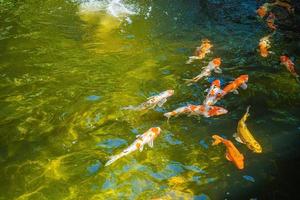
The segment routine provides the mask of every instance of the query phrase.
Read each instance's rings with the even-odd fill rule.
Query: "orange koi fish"
[[[284,65],[289,72],[295,77],[296,77],[298,81],[299,76],[296,71],[295,69],[295,65],[288,56],[282,55],[284,56],[280,56],[280,60],[282,65]]]
[[[189,57],[189,60],[185,63],[189,64],[193,62],[193,61],[198,59],[199,60],[203,59],[206,55],[207,54],[211,52],[210,50],[213,46],[209,40],[207,39],[205,39],[201,41],[201,46],[196,48],[195,53],[194,51],[194,56]]]
[[[244,169],[244,157],[234,145],[230,140],[227,140],[217,135],[213,135],[212,137],[214,140],[215,141],[211,144],[214,145],[212,146],[217,145],[222,142],[226,147],[226,159],[234,163],[237,168],[240,169]]]
[[[165,91],[160,93],[160,94],[153,96],[149,97],[147,101],[143,103],[138,106],[129,106],[121,108],[124,110],[140,110],[151,109],[155,107],[157,104],[157,106],[162,107],[165,102],[166,102],[168,97],[172,96],[174,94],[174,90],[169,90]]]
[[[260,17],[262,18],[265,17],[265,16],[269,11],[273,5],[273,3],[265,3],[257,9],[256,12],[259,16]]]
[[[247,89],[247,84],[246,84],[248,81],[248,75],[242,75],[240,76],[230,83],[223,88],[223,91],[220,96],[219,94],[217,99],[219,99],[223,97],[230,92],[232,92],[236,94],[238,94],[237,88],[238,89],[240,86],[243,89]]]
[[[273,29],[273,31],[277,29],[277,26],[273,23],[275,22],[275,18],[276,18],[274,13],[270,12],[269,15],[266,20],[268,26],[272,31]]]
[[[208,118],[214,116],[225,114],[228,112],[227,110],[221,107],[215,106],[197,105],[189,105],[187,106],[181,107],[175,110],[164,114],[164,116],[168,118],[168,119],[173,116],[177,116],[181,114],[188,114],[188,116],[196,115],[199,116],[201,115]]]
[[[219,94],[222,94],[222,91],[220,87],[220,80],[214,80],[211,85],[209,89],[206,97],[204,101],[203,100],[203,105],[211,106],[215,104],[217,102],[217,98]]]
[[[267,57],[269,54],[270,53],[269,48],[271,48],[270,42],[269,37],[270,39],[270,35],[269,35],[267,36],[266,36],[260,39],[259,46],[260,55],[263,57]]]
[[[141,135],[136,135],[137,139],[127,148],[121,152],[121,153],[114,156],[111,156],[109,161],[104,165],[107,166],[111,164],[122,157],[123,157],[137,150],[140,150],[140,152],[142,151],[145,144],[148,144],[152,149],[154,139],[159,135],[161,131],[160,127],[155,127],[151,128],[146,132]]]
[[[272,4],[277,5],[286,9],[288,9],[286,10],[290,13],[294,13],[294,9],[291,5],[290,3],[289,5],[289,3],[278,0],[277,0]]]
[[[199,80],[205,77],[207,77],[211,75],[211,71],[214,71],[216,73],[222,73],[222,70],[220,68],[221,62],[221,58],[216,58],[211,61],[210,61],[208,65],[204,67],[201,73],[192,79],[186,79],[186,82],[188,86],[193,84],[194,83],[198,82]]]

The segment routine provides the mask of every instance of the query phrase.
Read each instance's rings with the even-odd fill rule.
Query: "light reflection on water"
[[[214,199],[239,197],[241,191],[249,190],[271,180],[277,172],[276,160],[286,158],[298,152],[297,147],[299,139],[299,86],[276,60],[283,49],[295,49],[294,44],[285,42],[283,33],[275,34],[274,55],[263,61],[256,52],[257,42],[267,31],[257,20],[254,12],[258,4],[252,1],[245,1],[241,6],[236,0],[220,5],[215,1],[177,1],[132,1],[127,5],[136,5],[140,13],[130,16],[131,21],[118,19],[104,12],[80,12],[80,3],[60,0],[39,2],[29,1],[18,3],[7,1],[0,11],[1,24],[0,43],[0,68],[1,72],[0,89],[1,120],[0,125],[0,149],[1,199],[149,199],[153,198],[172,199]],[[249,74],[249,88],[238,95],[230,95],[217,104],[229,110],[229,114],[217,118],[177,117],[167,122],[162,113],[190,103],[201,104],[205,95],[204,91],[213,80],[209,79],[191,87],[184,85],[183,79],[190,78],[199,73],[200,68],[217,56],[222,57],[223,74],[214,76],[224,84],[243,73]],[[247,125],[263,146],[263,155],[253,155],[245,146],[235,143],[247,159],[245,171],[238,171],[224,156],[225,150],[223,146],[211,147],[211,135],[217,133],[229,139],[236,130],[237,122],[249,104],[253,107]],[[135,136],[154,126],[160,126],[164,132],[154,141],[154,148],[145,147],[144,152],[136,152],[121,159],[109,167],[102,166],[110,156],[119,152],[134,141]],[[162,108],[142,112],[124,111],[119,108],[130,105],[138,105],[148,97],[167,89],[174,89],[175,93]],[[202,38],[209,38],[214,44],[213,52],[202,62],[196,62],[192,65],[184,64]]]

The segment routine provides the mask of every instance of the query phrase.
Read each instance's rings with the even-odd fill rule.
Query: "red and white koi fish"
[[[197,47],[196,52],[195,50],[194,56],[189,57],[189,60],[185,63],[188,64],[189,64],[193,62],[193,61],[198,59],[199,60],[203,59],[206,55],[207,54],[211,52],[210,50],[213,46],[209,40],[207,39],[205,39],[201,41],[201,46],[199,47]]]
[[[221,107],[215,106],[197,105],[189,105],[187,106],[181,107],[175,110],[164,114],[164,116],[168,118],[169,119],[170,117],[177,116],[181,114],[186,114],[189,116],[195,115],[199,116],[201,115],[208,118],[209,117],[216,116],[220,115],[225,114],[228,112],[227,110]]]
[[[201,73],[192,79],[186,79],[186,83],[189,85],[193,85],[192,84],[197,82],[201,79],[205,77],[207,77],[211,75],[211,71],[214,71],[216,73],[222,73],[222,70],[220,68],[221,62],[221,58],[216,58],[211,61],[210,61],[208,65],[204,67]]]
[[[268,26],[271,30],[275,31],[277,28],[278,27],[274,24],[275,22],[275,20],[276,18],[274,13],[270,12],[266,20]]]
[[[107,166],[111,164],[122,157],[123,157],[137,150],[140,150],[140,152],[142,151],[145,144],[148,144],[152,149],[154,139],[159,135],[161,131],[160,127],[155,127],[151,128],[147,131],[141,135],[137,135],[137,139],[127,148],[121,152],[121,153],[114,156],[111,156],[109,161],[104,165]]]
[[[225,139],[217,135],[213,135],[212,138],[214,139],[213,146],[222,143],[226,146],[226,159],[234,163],[238,169],[244,169],[244,157],[230,140]]]
[[[246,84],[248,81],[248,75],[242,75],[240,76],[230,83],[223,88],[223,91],[220,96],[219,94],[217,100],[218,100],[223,97],[227,94],[231,92],[235,93],[233,94],[238,94],[238,91],[237,90],[240,86],[243,89],[247,89],[247,84]]]
[[[138,110],[151,109],[155,107],[156,106],[162,107],[165,102],[166,102],[168,97],[172,96],[174,94],[174,90],[169,90],[165,91],[160,93],[160,94],[146,98],[149,100],[143,103],[138,106],[132,106],[124,107],[121,109],[128,110]]]
[[[268,53],[272,53],[269,50],[270,47],[271,49],[271,45],[270,40],[269,41],[271,35],[267,35],[269,36],[266,36],[260,39],[259,46],[259,51],[261,56],[264,57],[266,57],[270,54]]]
[[[284,56],[280,56],[280,60],[282,65],[284,65],[289,72],[295,77],[296,77],[299,82],[299,73],[298,75],[295,69],[295,65],[288,56],[282,55]]]
[[[218,95],[222,94],[223,92],[221,88],[220,87],[220,80],[214,80],[211,85],[206,96],[205,100],[203,101],[203,105],[211,106],[215,104],[216,103],[218,99],[217,100]]]

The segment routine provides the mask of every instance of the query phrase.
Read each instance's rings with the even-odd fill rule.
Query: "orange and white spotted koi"
[[[222,70],[220,68],[221,62],[221,58],[216,58],[211,61],[210,61],[208,65],[204,67],[201,73],[192,79],[186,79],[187,86],[188,85],[192,85],[192,84],[197,82],[201,79],[205,77],[207,77],[211,75],[211,71],[214,71],[216,73],[222,73]]]
[[[238,89],[240,87],[244,89],[247,89],[247,84],[246,84],[248,81],[248,75],[242,75],[240,76],[233,81],[229,83],[229,84],[224,87],[222,93],[219,95],[218,96],[217,100],[221,99],[223,97],[227,94],[231,92],[236,93],[234,94],[238,94],[237,88]]]
[[[222,94],[223,92],[221,88],[220,89],[221,84],[220,86],[220,80],[216,79],[218,80],[214,80],[211,85],[206,96],[205,100],[203,101],[203,105],[211,106],[215,104],[216,103],[218,99],[217,100],[218,95]]]
[[[127,148],[121,152],[122,153],[110,157],[110,160],[104,165],[107,166],[111,164],[122,157],[123,157],[137,150],[138,150],[142,151],[145,144],[148,144],[152,149],[154,139],[159,135],[161,131],[160,127],[154,127],[152,128],[151,128],[147,131],[141,135],[136,135],[137,139]]]
[[[274,5],[273,3],[265,3],[257,9],[256,12],[259,16],[259,17],[264,18],[266,15]]]
[[[140,110],[151,109],[155,107],[156,106],[162,107],[165,102],[166,102],[168,97],[172,96],[174,94],[174,90],[168,90],[166,91],[160,93],[160,94],[153,96],[149,97],[147,101],[143,103],[138,106],[132,106],[124,107],[121,109],[128,110]]]
[[[269,36],[266,36],[260,39],[259,46],[259,51],[261,56],[263,57],[267,57],[271,52],[269,50],[271,47],[270,39],[271,35],[267,35]]]
[[[280,60],[282,65],[284,65],[289,72],[299,81],[299,73],[298,75],[295,69],[295,65],[292,61],[288,56],[282,55],[284,56],[280,56]]]
[[[196,48],[195,53],[194,51],[194,56],[189,57],[189,59],[186,63],[186,64],[190,64],[195,60],[199,60],[203,59],[206,55],[207,54],[211,52],[210,50],[213,46],[209,40],[207,39],[205,39],[201,41],[201,46]]]

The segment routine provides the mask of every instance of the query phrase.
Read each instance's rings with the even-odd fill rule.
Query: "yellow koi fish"
[[[237,141],[243,144],[244,144],[251,150],[255,153],[262,153],[262,148],[259,143],[255,140],[253,136],[247,127],[245,122],[250,114],[249,115],[249,110],[250,106],[248,106],[247,110],[243,117],[239,120],[237,128],[237,133],[236,133],[233,135]]]

